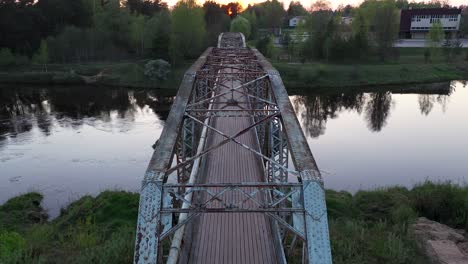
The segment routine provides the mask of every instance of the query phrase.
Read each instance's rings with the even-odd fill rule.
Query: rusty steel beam
[[[331,264],[332,262],[325,197],[325,192],[322,178],[303,131],[300,125],[279,73],[264,57],[258,50],[252,49],[256,55],[262,67],[268,74],[271,86],[271,90],[281,113],[281,120],[295,167],[300,173],[299,179],[303,185],[303,205],[306,212],[305,221],[305,235],[307,243],[307,259],[309,263]]]
[[[324,189],[321,176],[291,104],[279,74],[257,50],[246,48],[243,35],[235,33],[224,33],[219,36],[219,47],[207,49],[192,67],[185,74],[165,126],[157,143],[142,184],[138,221],[134,263],[156,263],[162,260],[161,240],[174,233],[183,233],[184,226],[202,213],[263,213],[268,219],[273,231],[273,237],[278,263],[286,263],[282,242],[287,232],[304,241],[305,249],[302,263],[311,263],[330,264],[331,259]],[[228,143],[233,142],[260,157],[259,161],[265,173],[264,182],[218,183],[187,183],[184,176],[191,172],[194,160],[204,156]],[[234,123],[236,117],[251,117],[253,123],[237,131],[221,131],[207,121],[212,117],[231,117]],[[204,147],[195,155],[192,150],[198,141],[200,127],[224,138],[219,143]],[[259,146],[254,148],[236,140],[251,129],[258,138]],[[192,201],[184,198],[196,193],[207,197],[204,201]],[[178,181],[169,183],[167,178],[175,171],[179,172]],[[176,263],[181,246],[177,246],[174,257],[169,257],[168,262]],[[288,173],[298,176],[299,183],[288,182]],[[187,219],[170,222],[177,215],[190,214]],[[295,164],[295,170],[288,168],[289,156]],[[232,201],[227,198],[234,194],[240,197],[240,201]],[[240,109],[224,109],[233,104]],[[172,164],[175,156],[178,164]]]
[[[212,51],[209,47],[189,69],[185,74],[161,135],[156,144],[155,149],[144,177],[140,193],[140,200],[136,236],[134,262],[136,264],[140,264],[157,263],[158,255],[161,213],[160,210],[162,206],[162,186],[166,176],[166,170],[170,165],[172,160],[178,137],[183,121],[186,106],[192,93],[194,83],[196,76],[196,72],[204,65],[207,55]]]

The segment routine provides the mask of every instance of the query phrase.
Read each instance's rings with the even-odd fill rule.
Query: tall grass
[[[0,263],[131,263],[133,256],[136,221],[138,209],[138,194],[119,191],[106,191],[96,197],[86,196],[64,208],[59,217],[50,222],[44,222],[44,212],[40,205],[42,195],[35,193],[26,194],[12,199],[0,207]],[[462,187],[448,183],[437,183],[426,182],[416,186],[411,190],[401,187],[384,188],[370,191],[360,191],[353,195],[347,192],[340,192],[329,190],[326,193],[331,243],[334,263],[354,263],[358,264],[373,263],[427,263],[426,257],[420,252],[412,235],[410,226],[420,215],[455,227],[468,229],[467,221],[468,203],[468,187]],[[294,250],[297,254],[289,262],[300,263],[301,247]]]

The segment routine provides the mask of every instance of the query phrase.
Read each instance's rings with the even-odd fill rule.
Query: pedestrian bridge
[[[154,147],[154,152],[142,183],[135,249],[134,263],[288,263],[332,263],[323,181],[279,74],[257,49],[247,48],[244,37],[241,33],[224,33],[219,36],[218,47],[207,49],[185,74],[161,135]]]

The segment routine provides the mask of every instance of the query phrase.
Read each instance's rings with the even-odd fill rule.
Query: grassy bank
[[[43,196],[34,192],[11,199],[0,207],[0,263],[131,263],[133,252],[135,227],[138,208],[138,194],[119,191],[105,191],[95,198],[86,196],[68,206],[59,217],[47,223],[44,212],[40,205]],[[420,215],[455,227],[468,229],[468,189],[448,184],[435,184],[427,182],[410,190],[398,187],[359,192],[354,195],[346,192],[327,191],[327,203],[334,263],[427,263],[426,259],[418,249],[409,229],[410,224]],[[293,258],[290,262],[295,263],[297,259]]]
[[[376,55],[360,60],[346,60],[342,62],[310,61],[303,63],[297,61],[291,62],[285,62],[278,59],[282,56],[287,56],[287,51],[282,49],[277,49],[272,60],[273,64],[279,71],[286,86],[290,90],[325,88],[338,88],[362,86],[393,85],[423,83],[442,82],[446,81],[468,79],[468,50],[464,51],[449,62],[448,63],[442,49],[433,51],[432,50],[430,59],[425,57],[426,48],[398,48],[396,52],[398,56],[393,57],[384,62],[380,61]]]
[[[431,57],[430,63],[426,63],[424,56],[424,48],[400,48],[398,58],[383,63],[372,57],[364,61],[346,61],[341,63],[319,62],[286,62],[278,60],[280,54],[286,51],[277,51],[275,56],[271,59],[273,64],[279,71],[288,90],[292,91],[297,90],[325,88],[339,88],[363,86],[374,86],[442,82],[446,81],[468,79],[468,59],[462,54],[449,63],[445,59],[441,51]],[[42,65],[31,65],[0,70],[0,84],[58,84],[65,85],[90,83],[100,85],[141,88],[177,89],[185,72],[193,62],[186,62],[177,66],[173,66],[167,81],[151,81],[144,74],[144,66],[147,61],[140,61],[113,63],[57,64],[47,65],[47,73]]]
[[[468,62],[463,62],[450,64],[446,63],[428,64],[356,64],[352,65],[346,64],[300,63],[293,63],[275,62],[273,64],[280,73],[284,82],[286,87],[293,89],[334,88],[362,86],[391,85],[421,83],[441,82],[446,81],[468,79]]]
[[[52,84],[63,85],[90,84],[122,87],[143,88],[172,89],[177,89],[185,72],[193,62],[186,62],[171,68],[171,72],[166,81],[153,81],[144,75],[144,66],[147,61],[141,61],[112,63],[97,63],[75,64],[47,64],[47,73],[43,65],[30,65],[26,66],[0,70],[0,83],[5,84]]]

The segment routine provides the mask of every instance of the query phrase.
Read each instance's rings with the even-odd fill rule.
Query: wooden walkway
[[[276,259],[270,223],[263,213],[210,213],[201,215],[199,221],[194,224],[191,245],[187,254],[189,263],[276,263]],[[209,154],[206,158],[203,183],[230,183],[265,182],[265,174],[261,159],[251,152],[234,142],[230,142]],[[253,124],[252,117],[213,117],[210,125],[223,133],[231,136]],[[254,128],[239,137],[238,141],[259,151],[258,142]],[[209,140],[204,148],[209,148],[220,143],[225,137],[211,130],[208,134]],[[246,103],[246,97],[237,93],[229,94],[218,98],[217,102],[233,99],[240,103]],[[240,193],[235,194],[229,193],[222,198],[235,203],[245,199]],[[216,104],[216,107],[232,110],[242,110],[238,105]],[[239,86],[240,82],[230,82],[230,89]],[[218,88],[217,94],[225,92],[228,88]],[[219,207],[219,204],[213,203],[212,206]],[[246,189],[247,193],[253,190]],[[197,199],[207,199],[199,197]]]

